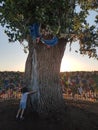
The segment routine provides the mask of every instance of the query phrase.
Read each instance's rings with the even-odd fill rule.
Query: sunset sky
[[[64,71],[95,71],[97,70],[98,72],[98,60],[94,59],[95,58],[90,58],[86,55],[80,55],[80,54],[75,52],[75,50],[78,50],[79,49],[79,45],[78,42],[74,42],[76,43],[73,43],[71,48],[72,48],[70,52],[69,49],[69,45],[67,45],[64,55],[62,60],[61,69],[62,73]]]
[[[9,43],[8,40],[7,36],[4,33],[4,31],[2,27],[0,25],[0,71],[24,71],[26,59],[27,58],[27,54],[25,54],[23,50],[23,46],[18,42],[14,43]],[[81,54],[75,52],[75,50],[79,48],[78,43],[79,42],[77,42],[72,45],[72,49],[70,53],[69,48],[69,43],[67,46],[62,60],[61,67],[60,71],[93,71],[97,70],[98,72],[98,60],[91,58],[89,60],[88,56],[79,55]],[[88,21],[89,19],[91,25],[93,22],[94,16],[95,16],[93,12],[92,11],[89,18],[88,16]]]

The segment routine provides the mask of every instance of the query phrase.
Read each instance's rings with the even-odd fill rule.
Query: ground
[[[25,118],[22,122],[22,120],[16,120],[15,117],[16,114],[18,109],[18,105],[19,101],[17,100],[10,100],[6,101],[0,102],[0,130],[98,130],[98,103],[94,103],[81,101],[81,102],[79,101],[65,100],[65,112],[63,116],[63,120],[60,120],[58,116],[58,120],[53,114],[53,117],[46,117],[35,115],[36,114],[29,112],[31,111],[26,111],[25,114]]]

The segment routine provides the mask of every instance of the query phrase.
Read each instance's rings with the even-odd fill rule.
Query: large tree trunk
[[[66,44],[66,42],[64,39],[60,39],[58,44],[50,48],[49,48],[45,45],[41,43],[38,43],[34,44],[34,42],[30,41],[29,42],[29,54],[26,63],[25,74],[25,78],[28,88],[32,90],[37,90],[37,93],[32,95],[31,98],[32,108],[33,110],[37,110],[39,112],[45,112],[56,111],[57,109],[61,109],[61,106],[63,102],[62,90],[59,78],[60,78],[60,68],[61,62],[64,52]]]

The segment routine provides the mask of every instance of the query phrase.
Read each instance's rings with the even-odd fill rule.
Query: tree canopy
[[[94,25],[90,25],[88,21],[87,22],[87,18],[90,14],[90,11],[94,10],[92,11],[98,12],[98,0],[56,0],[20,0],[0,0],[0,20],[1,26],[5,27],[5,32],[8,36],[10,42],[13,42],[17,40],[19,41],[28,40],[28,36],[30,33],[29,26],[34,23],[38,23],[41,25],[41,29],[47,30],[49,34],[56,35],[60,38],[62,37],[66,39],[67,39],[67,41],[71,43],[74,41],[79,40],[80,46],[80,53],[83,54],[88,54],[90,58],[91,57],[94,57],[98,59],[98,54],[96,47],[98,47],[98,17],[97,13],[96,13]]]

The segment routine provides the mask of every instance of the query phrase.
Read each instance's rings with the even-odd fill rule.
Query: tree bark
[[[35,112],[36,109],[38,112],[46,112],[55,111],[61,109],[61,105],[63,102],[62,89],[61,87],[59,77],[60,79],[60,67],[62,58],[65,50],[66,44],[66,43],[65,39],[60,39],[58,44],[54,46],[49,48],[45,45],[42,43],[37,43],[35,44],[33,40],[33,43],[31,39],[29,42],[29,52],[25,67],[25,79],[29,90],[37,90],[37,92],[36,94],[32,94],[31,98],[32,108]]]

